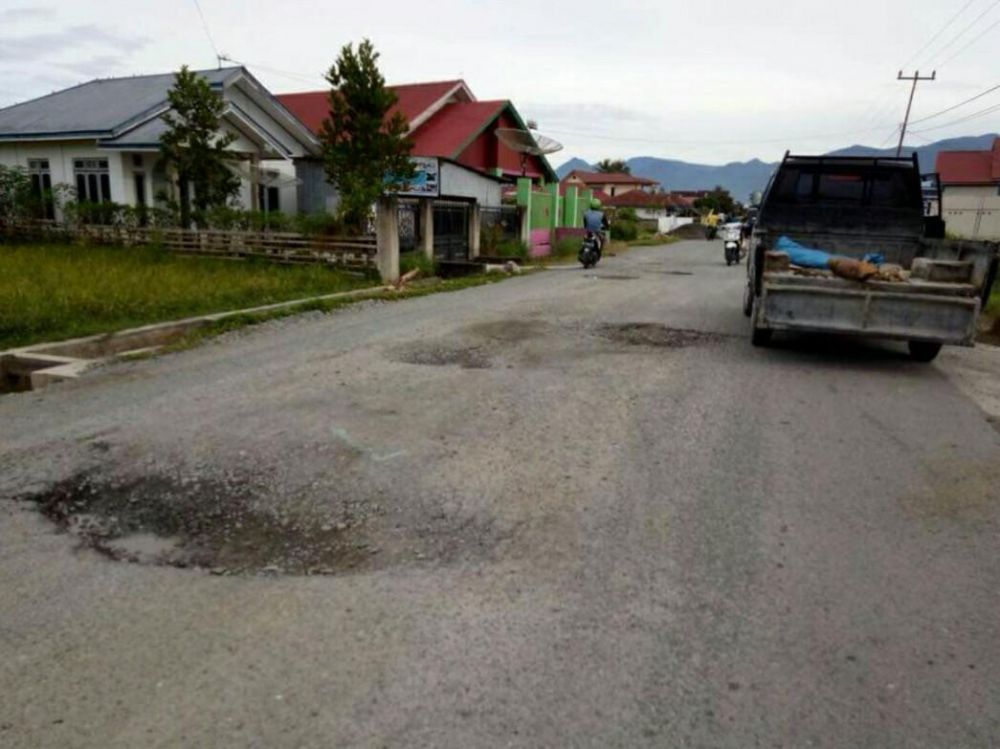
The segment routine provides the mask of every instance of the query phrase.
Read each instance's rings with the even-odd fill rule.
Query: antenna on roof
[[[521,154],[522,177],[526,175],[528,156],[544,156],[562,150],[563,145],[555,140],[528,130],[513,128],[498,128],[494,131],[500,141],[513,150]],[[528,123],[530,127],[534,123]]]

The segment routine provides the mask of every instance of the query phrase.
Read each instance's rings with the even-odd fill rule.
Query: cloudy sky
[[[937,81],[919,85],[913,116],[918,120],[1000,84],[1000,0],[758,0],[748,3],[662,0],[638,1],[433,0],[429,2],[306,0],[200,0],[203,24],[195,0],[87,0],[49,5],[21,0],[0,0],[0,107],[94,78],[166,71],[180,66],[215,67],[215,49],[245,63],[274,93],[322,88],[321,74],[335,58],[341,45],[368,36],[382,54],[382,69],[389,83],[464,77],[478,98],[510,98],[524,115],[538,121],[540,131],[565,143],[565,150],[551,159],[557,165],[571,155],[589,159],[649,155],[712,163],[778,157],[786,150],[823,151],[854,143],[889,145],[905,108],[908,85],[895,80],[898,68],[939,71]],[[1000,89],[954,111],[914,124],[913,143],[1000,130],[1000,111],[982,114],[1000,103]]]

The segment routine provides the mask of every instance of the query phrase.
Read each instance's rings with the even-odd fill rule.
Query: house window
[[[110,179],[107,159],[74,159],[74,170],[76,183],[77,199],[80,202],[98,203],[111,201]]]
[[[29,159],[28,164],[28,171],[31,183],[31,192],[37,203],[38,217],[50,220],[55,220],[55,208],[52,193],[52,186],[49,159]]]
[[[277,187],[264,185],[258,185],[258,199],[259,209],[265,213],[269,213],[280,212],[280,192]]]

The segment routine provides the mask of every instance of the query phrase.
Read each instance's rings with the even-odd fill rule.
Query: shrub
[[[502,241],[497,244],[494,254],[499,257],[519,259],[524,260],[529,256],[529,248],[525,243],[519,240],[508,239]]]
[[[634,221],[622,220],[620,219],[611,224],[610,234],[612,239],[626,241],[633,241],[638,237],[639,231],[637,223]]]
[[[426,256],[420,249],[400,254],[400,273],[404,274],[418,268],[422,276],[426,277],[435,276],[435,271],[434,262],[426,257]]]
[[[572,237],[567,237],[557,241],[552,248],[552,256],[562,258],[575,256],[578,252],[581,246],[581,239]]]

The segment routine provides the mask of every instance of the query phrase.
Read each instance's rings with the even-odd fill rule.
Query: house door
[[[434,253],[436,259],[445,260],[467,260],[469,255],[468,231],[469,227],[469,208],[467,204],[459,203],[435,203],[433,208],[434,238]]]

